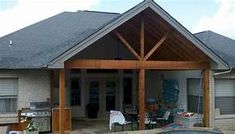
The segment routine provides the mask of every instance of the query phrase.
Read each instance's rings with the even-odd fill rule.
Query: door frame
[[[119,94],[119,80],[118,78],[114,76],[112,77],[113,76],[107,77],[102,77],[96,76],[98,77],[87,77],[85,80],[85,86],[86,84],[85,88],[86,90],[85,97],[86,95],[85,100],[85,104],[86,106],[89,102],[89,94],[90,82],[94,81],[98,81],[99,83],[99,105],[98,118],[107,118],[108,114],[109,116],[109,111],[106,111],[106,81],[114,81],[116,82],[115,101],[115,109],[118,109],[119,102],[121,98]]]

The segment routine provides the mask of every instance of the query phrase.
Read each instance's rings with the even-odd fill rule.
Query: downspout
[[[228,65],[229,69],[227,70],[215,73],[213,73],[213,78],[214,79],[215,76],[226,74],[230,73],[232,71],[232,67]],[[214,90],[212,94],[213,94],[213,99],[214,101],[212,103],[213,107],[212,105],[213,108],[211,109],[215,110],[215,96],[216,98],[215,91],[215,85],[214,87],[215,83],[215,80],[213,80],[213,84],[214,82],[213,89]],[[215,115],[216,114],[212,113],[212,119],[211,126],[214,127],[215,127]]]
[[[225,71],[214,73],[213,76],[215,76],[229,73],[232,71],[232,67],[230,66],[229,65],[229,69]]]

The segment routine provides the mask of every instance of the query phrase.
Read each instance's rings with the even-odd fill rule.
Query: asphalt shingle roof
[[[64,12],[37,23],[5,36],[0,39],[0,69],[11,69],[38,68],[42,68],[46,65],[52,60],[61,54],[74,46],[85,39],[104,26],[119,16],[121,14],[113,13],[98,12],[84,11],[80,11],[76,12]],[[12,41],[13,45],[9,46],[10,41]]]
[[[194,35],[206,45],[219,56],[227,63],[233,68],[235,68],[235,40],[232,39],[219,34],[211,31],[206,31],[198,33],[197,33]]]
[[[85,11],[79,11],[77,12],[64,12],[32,25],[0,38],[0,69],[31,69],[42,68],[49,64],[51,61],[91,35],[120,16],[120,14],[116,13],[99,12]],[[218,34],[211,31],[207,31],[194,34],[200,40],[219,56],[232,67],[235,68],[235,40],[226,37]],[[10,41],[12,41],[13,45],[9,46]]]

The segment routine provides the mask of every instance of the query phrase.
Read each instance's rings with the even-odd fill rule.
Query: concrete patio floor
[[[72,124],[73,124],[71,132],[66,132],[69,134],[105,134],[109,133],[110,134],[114,133],[127,134],[157,134],[165,131],[167,131],[161,128],[158,128],[149,130],[145,130],[137,131],[139,130],[134,131],[132,130],[130,125],[126,126],[125,127],[123,132],[122,129],[120,126],[116,128],[116,129],[115,133],[114,130],[109,130],[109,122],[108,120],[100,119],[75,119],[77,120],[73,120]],[[227,130],[221,130],[222,133],[227,134],[235,134],[235,131]],[[193,128],[193,130],[208,130],[212,128],[210,128]]]
[[[77,120],[73,120],[73,125],[72,127],[73,129],[71,133],[74,134],[78,134],[76,133],[83,134],[99,134],[110,133],[114,133],[114,130],[109,130],[109,121],[104,119],[75,119]],[[124,131],[132,131],[131,125],[128,125],[124,127]],[[117,125],[115,133],[116,132],[122,132],[122,127]]]

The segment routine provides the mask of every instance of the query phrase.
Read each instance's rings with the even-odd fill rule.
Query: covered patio
[[[139,130],[145,129],[145,122],[144,120],[146,108],[146,72],[150,70],[155,71],[188,71],[197,70],[202,71],[203,85],[203,124],[206,128],[210,126],[210,115],[211,111],[210,104],[210,74],[212,66],[210,65],[216,65],[216,62],[220,62],[208,49],[189,32],[170,16],[160,9],[151,3],[143,2],[124,14],[84,41],[82,45],[77,47],[58,58],[54,65],[50,68],[59,68],[59,123],[59,132],[62,134],[65,132],[64,124],[66,116],[65,111],[66,80],[68,81],[69,70],[136,70],[137,74],[137,90],[136,90],[139,120]],[[98,46],[105,42],[107,43],[116,51],[118,51],[118,54],[114,56],[109,56],[108,52],[105,48],[95,49],[91,46]],[[77,122],[77,128],[79,128],[79,122]],[[111,41],[107,39],[113,39]]]

